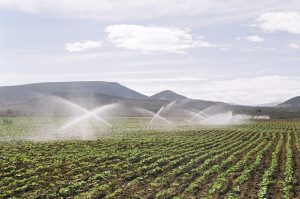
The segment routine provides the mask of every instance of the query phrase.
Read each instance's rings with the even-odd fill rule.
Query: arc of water
[[[158,114],[156,113],[146,109],[140,108],[135,108],[137,107],[133,108],[135,110],[141,112],[143,112],[150,115],[151,117],[152,118],[156,116]],[[158,117],[167,123],[172,123],[163,117],[159,115],[156,117]]]
[[[161,119],[165,122],[169,124],[171,124],[171,121],[170,121],[165,118],[161,116],[160,117],[160,113],[165,109],[165,106],[162,106],[158,111],[152,118],[148,125],[148,127],[151,125],[154,120],[154,119],[158,118]]]
[[[192,118],[188,120],[189,122],[194,121],[192,120],[198,117],[202,117],[204,119],[207,117],[209,117],[209,115],[201,111],[197,113],[192,117]]]
[[[204,112],[212,108],[214,106],[210,106],[210,107],[204,109],[200,111],[196,114],[191,117],[188,121],[189,122],[190,122],[197,117],[201,116],[202,114],[204,118],[205,117],[208,117],[209,115]]]
[[[152,117],[156,114],[155,113],[149,110],[142,108],[132,107],[132,110],[134,110],[140,113],[144,113],[150,116],[151,117]]]
[[[59,131],[61,131],[83,120],[84,119],[85,119],[92,116],[98,120],[99,121],[105,124],[110,127],[112,127],[112,125],[105,120],[98,116],[97,113],[101,111],[102,110],[103,110],[109,106],[111,105],[109,105],[103,106],[96,109],[92,111],[89,111],[85,109],[80,106],[71,102],[74,106],[78,106],[78,108],[80,107],[80,110],[84,111],[86,114],[70,122],[59,129]]]
[[[101,111],[106,109],[107,108],[111,107],[113,104],[111,104],[97,108],[89,113],[91,114],[91,115],[97,118],[107,125],[107,126],[112,127],[112,124],[111,124],[102,118],[97,115],[97,113],[99,113]]]
[[[164,107],[164,109],[168,109],[167,110],[173,106],[176,102],[176,101],[177,100],[173,101],[168,104]]]
[[[77,104],[63,98],[56,96],[54,96],[55,98],[60,100],[78,109],[87,114],[90,114],[89,116],[92,116],[97,119],[97,120],[102,122],[109,126],[111,126],[111,124],[110,124],[106,121],[97,115],[95,114],[91,114],[89,113],[93,113],[92,112],[84,108]]]
[[[227,111],[229,112],[226,112],[214,115],[205,119],[203,122],[205,124],[214,124],[221,125],[230,124],[232,121],[232,111]]]
[[[90,111],[84,108],[79,105],[65,99],[59,97],[55,97],[65,102],[66,103],[67,103],[76,108],[87,114],[88,116],[92,116],[97,119],[97,120],[102,122],[109,126],[110,126],[112,125],[100,117],[95,113],[92,113],[96,111]]]
[[[165,122],[169,124],[171,124],[171,121],[170,121],[165,118],[161,116],[160,117],[160,113],[164,110],[167,110],[171,107],[177,102],[175,101],[177,100],[173,101],[166,105],[167,106],[162,106],[152,119],[149,123],[149,125],[151,125],[154,119],[158,117],[159,118],[163,120]]]

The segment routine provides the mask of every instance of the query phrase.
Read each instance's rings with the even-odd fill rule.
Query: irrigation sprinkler
[[[150,121],[148,125],[148,129],[150,130],[153,125],[153,120],[154,122],[157,118],[158,119],[164,122],[165,124],[170,125],[171,125],[171,121],[168,120],[164,117],[160,115],[162,111],[166,108],[166,106],[162,106],[154,115]]]
[[[62,131],[78,123],[87,118],[92,117],[96,119],[102,123],[103,123],[109,127],[112,127],[112,125],[108,122],[99,116],[97,115],[100,111],[104,110],[109,107],[112,105],[106,105],[95,109],[92,111],[90,111],[81,107],[80,110],[84,111],[85,113],[86,114],[66,124],[57,131]]]

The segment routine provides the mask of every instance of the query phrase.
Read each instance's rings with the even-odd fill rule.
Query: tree
[[[257,110],[257,115],[261,115],[259,114],[263,111],[260,109]]]

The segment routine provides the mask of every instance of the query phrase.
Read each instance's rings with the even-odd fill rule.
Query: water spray
[[[157,113],[155,114],[154,115],[150,121],[148,125],[148,128],[150,128],[154,120],[158,118],[159,119],[160,119],[169,125],[171,124],[171,121],[168,120],[160,115],[161,113],[168,105],[167,106],[163,106],[159,109]]]
[[[64,130],[78,123],[87,118],[92,117],[103,123],[109,127],[112,127],[112,125],[108,122],[96,114],[105,109],[106,109],[112,105],[110,104],[111,105],[107,105],[94,109],[96,110],[90,111],[83,108],[78,105],[77,106],[81,108],[79,109],[85,112],[85,115],[82,116],[68,123],[59,129],[57,130],[60,131]]]

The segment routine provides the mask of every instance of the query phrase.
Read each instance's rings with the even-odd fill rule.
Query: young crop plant
[[[286,158],[284,176],[283,193],[283,198],[287,199],[292,198],[292,193],[291,193],[293,189],[293,158],[291,146],[291,134],[289,131],[286,147]]]
[[[212,198],[214,195],[215,194],[221,191],[224,187],[228,186],[229,181],[228,183],[229,177],[230,175],[237,172],[241,170],[245,167],[249,165],[247,165],[249,159],[251,159],[261,148],[263,146],[267,143],[264,142],[261,142],[261,143],[251,150],[245,154],[243,158],[237,163],[233,165],[228,169],[224,172],[221,173],[216,179],[212,186],[209,190],[208,193],[207,198]]]
[[[272,157],[270,166],[269,167],[265,172],[261,181],[258,193],[258,197],[259,199],[263,199],[266,197],[268,190],[269,187],[271,183],[275,183],[273,181],[274,174],[275,172],[278,168],[278,159],[279,153],[282,147],[284,139],[283,138],[282,134],[281,134],[279,143],[277,145],[274,152],[272,153]]]
[[[27,141],[6,140],[0,142],[0,198],[143,198],[249,198],[253,197],[268,198],[275,194],[271,192],[276,188],[276,198],[295,198],[300,195],[298,179],[300,171],[299,165],[300,151],[300,124],[298,120],[293,121],[279,120],[253,121],[249,123],[229,126],[184,128],[162,130],[136,129],[137,118],[127,118],[120,121],[114,130],[114,134],[93,140],[62,140],[37,142]],[[0,126],[0,134],[6,135],[11,134],[18,136],[34,129],[34,119],[22,118],[15,117],[12,125]],[[37,118],[38,123],[43,121]]]

